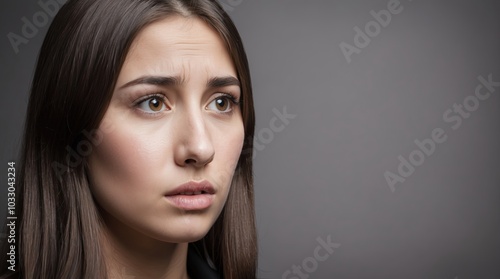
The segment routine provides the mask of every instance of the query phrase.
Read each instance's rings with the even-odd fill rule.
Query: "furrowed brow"
[[[182,83],[181,79],[179,77],[165,76],[143,76],[126,83],[119,88],[121,89],[135,85],[146,84],[162,86],[173,86],[178,85]]]
[[[241,87],[240,81],[236,78],[232,76],[225,76],[223,77],[214,77],[210,79],[207,83],[207,87],[210,88],[215,88],[220,87],[231,86],[235,85],[236,86]]]

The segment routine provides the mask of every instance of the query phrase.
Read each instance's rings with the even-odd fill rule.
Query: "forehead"
[[[178,15],[174,15],[155,22],[147,26],[137,35],[132,44],[122,69],[127,72],[127,76],[134,75],[145,74],[145,71],[150,74],[160,74],[179,75],[183,78],[191,72],[202,71],[209,72],[208,75],[237,75],[231,58],[224,42],[218,33],[210,26],[202,20],[196,17],[186,17]]]

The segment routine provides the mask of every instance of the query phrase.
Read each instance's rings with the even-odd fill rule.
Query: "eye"
[[[208,109],[213,110],[219,113],[229,113],[233,110],[233,105],[238,105],[238,102],[235,97],[229,94],[224,94],[218,97],[216,97],[212,102],[211,101],[207,107]]]
[[[166,106],[164,101],[164,97],[160,96],[152,96],[139,102],[138,102],[136,106],[143,111],[147,113],[152,113],[152,114],[161,112],[165,110]]]

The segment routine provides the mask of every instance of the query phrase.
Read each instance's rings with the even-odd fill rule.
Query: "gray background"
[[[493,80],[500,81],[500,1],[461,1],[401,0],[402,11],[392,16],[391,21],[348,63],[339,46],[343,42],[354,45],[355,27],[363,29],[373,18],[369,11],[387,9],[388,0],[354,1],[254,0],[221,0],[235,22],[243,38],[251,66],[257,115],[256,142],[264,148],[256,152],[255,163],[256,204],[260,249],[259,276],[263,278],[279,278],[294,265],[309,264],[308,278],[437,278],[441,279],[500,278],[500,86],[487,100],[479,101],[479,107],[455,130],[443,118],[443,113],[473,94],[481,76],[492,74]],[[16,159],[34,64],[48,24],[16,54],[7,39],[8,32],[21,33],[23,15],[32,20],[33,13],[42,10],[35,0],[25,1],[2,1],[0,14],[1,96],[1,181],[1,219],[5,220],[7,162]],[[407,158],[417,148],[413,140],[429,138],[434,128],[442,128],[447,136],[446,142],[437,144],[434,152],[402,183],[397,183],[393,192],[383,176],[386,170],[398,174],[399,155]],[[318,237],[326,241],[328,236],[339,245],[326,260],[311,264]],[[270,133],[270,121],[284,108],[295,116],[283,130]],[[290,275],[282,278],[301,278]]]

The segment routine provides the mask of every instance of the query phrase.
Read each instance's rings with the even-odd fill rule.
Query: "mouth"
[[[203,191],[189,192],[183,192],[176,195],[194,195],[209,194],[207,191],[201,190]]]
[[[204,180],[205,181],[197,182],[191,181],[187,183],[181,185],[166,194],[165,197],[171,204],[181,209],[186,210],[202,210],[207,208],[212,205],[215,194],[215,190],[212,185],[208,181]]]

